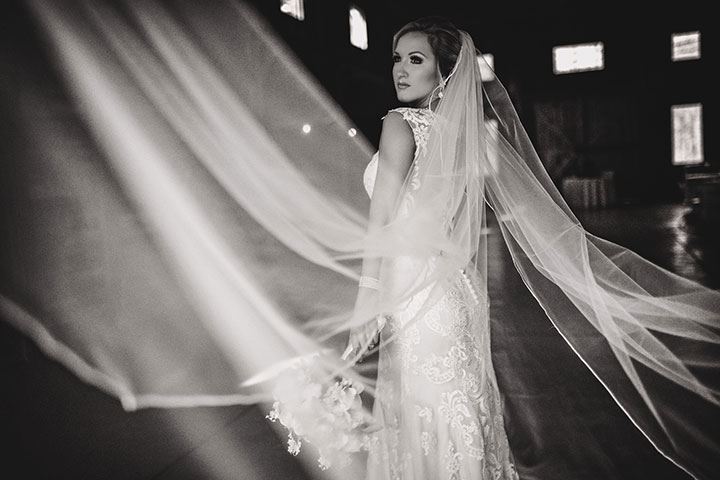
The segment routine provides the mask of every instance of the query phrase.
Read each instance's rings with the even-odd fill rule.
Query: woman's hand
[[[359,353],[364,353],[372,349],[376,345],[380,328],[377,320],[373,319],[365,324],[355,328],[351,329],[347,348],[342,357],[346,359]]]
[[[346,359],[371,349],[376,345],[379,332],[381,328],[376,318],[351,329],[347,348],[341,358]],[[355,312],[374,308],[377,303],[377,290],[360,286],[355,305]]]

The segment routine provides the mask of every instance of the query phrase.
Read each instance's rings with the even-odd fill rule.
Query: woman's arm
[[[388,224],[405,178],[413,160],[415,146],[411,128],[398,112],[391,112],[384,118],[380,141],[378,159],[378,168],[370,206],[368,228],[370,232],[376,231]],[[362,276],[378,279],[381,259],[377,258],[368,258],[363,261]]]
[[[381,135],[378,158],[378,168],[370,206],[368,231],[371,233],[382,228],[389,223],[399,194],[408,171],[412,163],[415,147],[414,140],[411,128],[398,112],[390,112],[384,119]],[[367,349],[379,331],[374,321],[369,321],[364,325],[351,331],[348,348],[350,353],[355,353]],[[361,273],[363,277],[377,280],[379,277],[382,258],[364,258]],[[360,285],[356,302],[356,307],[360,305],[367,305],[377,293],[375,289]]]

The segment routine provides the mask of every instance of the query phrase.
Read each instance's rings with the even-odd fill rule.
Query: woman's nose
[[[397,64],[396,70],[396,74],[398,78],[403,78],[407,77],[407,71],[405,67],[405,62],[400,62],[402,63]]]

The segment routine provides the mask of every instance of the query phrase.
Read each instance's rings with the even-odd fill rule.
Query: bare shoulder
[[[409,133],[412,137],[412,131],[410,126],[403,116],[401,112],[394,110],[390,110],[383,118],[383,134],[387,130],[393,133]]]
[[[391,111],[384,117],[380,141],[380,151],[382,156],[386,158],[393,157],[400,162],[405,163],[412,160],[415,148],[413,134],[411,127],[399,112],[395,111]]]

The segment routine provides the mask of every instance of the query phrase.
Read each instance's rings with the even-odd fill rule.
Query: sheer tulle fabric
[[[271,401],[276,375],[295,358],[322,351],[317,367],[320,380],[343,375],[362,381],[354,362],[340,360],[348,330],[421,298],[414,315],[395,331],[383,330],[383,344],[390,349],[451,290],[459,272],[473,272],[478,297],[488,298],[486,205],[492,207],[518,272],[559,333],[658,450],[698,478],[710,478],[713,472],[704,459],[720,454],[717,434],[710,427],[718,412],[718,359],[720,294],[665,271],[621,247],[586,233],[548,178],[499,80],[482,83],[472,39],[465,33],[460,57],[437,108],[426,143],[394,204],[381,206],[395,213],[388,225],[374,223],[361,178],[372,151],[361,136],[348,136],[352,124],[252,12],[242,4],[218,2],[212,9],[189,2],[77,2],[61,7],[53,1],[30,1],[102,156],[96,160],[103,168],[66,161],[72,153],[55,150],[48,156],[62,173],[48,180],[102,236],[74,231],[75,240],[92,240],[97,255],[89,269],[66,269],[63,246],[53,241],[68,228],[62,219],[29,215],[16,222],[17,261],[6,269],[0,306],[4,317],[83,378],[120,398],[127,409]],[[358,277],[367,259],[380,259],[381,294],[368,303],[355,305]],[[30,180],[16,195],[37,211],[44,207],[32,194],[37,185]]]

